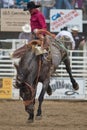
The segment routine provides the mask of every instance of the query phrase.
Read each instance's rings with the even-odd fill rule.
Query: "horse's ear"
[[[15,62],[14,65],[15,67],[18,71],[18,66]]]

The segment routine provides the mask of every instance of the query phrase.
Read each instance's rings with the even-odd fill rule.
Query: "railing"
[[[11,59],[9,54],[19,47],[20,46],[21,46],[27,42],[27,40],[18,40],[15,39],[11,40],[0,40],[0,44],[2,44],[2,49],[0,49],[0,78],[10,77],[13,78],[13,83],[14,83],[16,72],[16,71],[13,64],[14,64],[14,59]],[[84,78],[85,80],[85,89],[87,94],[87,44],[86,44],[83,50],[76,50],[74,51],[70,50],[69,53],[70,62],[72,70],[72,73],[74,77],[79,78]],[[55,73],[54,76],[57,76],[62,78],[67,77],[69,77],[68,73],[66,71],[65,67],[63,63],[61,63]],[[8,46],[8,49],[5,48],[5,46]]]
[[[13,39],[15,40],[0,40],[0,43],[2,47],[0,50],[0,78],[7,77],[14,77],[15,71],[13,63],[14,63],[14,59],[11,59],[10,54],[11,53],[20,46],[24,45],[27,41],[28,40],[17,40]],[[7,48],[9,49],[6,49]]]

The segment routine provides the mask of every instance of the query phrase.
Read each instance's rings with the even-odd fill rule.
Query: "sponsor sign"
[[[78,26],[78,27],[81,33],[83,31],[82,28],[82,10],[70,10],[60,9],[62,10],[56,9],[51,9],[50,12],[50,31],[53,32],[58,32],[63,28],[67,26],[69,31],[70,30],[72,30],[70,29],[74,26]]]
[[[74,91],[72,85],[69,78],[62,78],[64,79],[60,78],[54,77],[56,78],[52,78],[50,81],[50,83],[52,90],[52,95],[50,96],[48,96],[46,92],[44,99],[76,99],[74,100],[78,99],[76,100],[81,99],[85,99],[85,80],[81,78],[80,80],[80,78],[76,78],[76,80],[79,85],[79,90],[75,91],[75,89]],[[37,91],[36,99],[37,98],[38,98],[39,95],[42,87],[42,84],[38,84]]]
[[[20,90],[13,87],[12,88],[12,99],[17,99],[15,100],[20,99]]]
[[[0,98],[3,99],[7,99],[12,98],[12,78],[2,78],[4,79],[0,79]]]
[[[30,19],[30,15],[28,11],[23,11],[23,9],[1,9],[1,31],[5,31],[18,32],[22,31],[21,27],[24,25],[24,24],[29,23]]]

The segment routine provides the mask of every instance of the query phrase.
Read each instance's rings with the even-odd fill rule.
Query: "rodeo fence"
[[[79,89],[78,91],[74,91],[71,84],[68,73],[66,71],[65,66],[62,61],[62,63],[61,63],[56,71],[51,78],[51,82],[50,84],[52,88],[53,94],[50,96],[49,97],[46,93],[45,95],[45,99],[73,99],[87,100],[87,42],[82,50],[73,50],[75,51],[69,50],[69,53],[70,63],[72,70],[72,74],[79,84]],[[0,99],[20,99],[19,92],[19,90],[15,88],[14,87],[16,72],[15,68],[14,67],[14,62],[18,59],[12,59],[10,56],[10,55],[13,51],[28,42],[26,41],[28,40],[9,39],[5,39],[7,40],[0,40],[0,76]],[[42,84],[40,83],[38,83],[37,92],[36,98],[38,98],[39,94],[41,90]]]

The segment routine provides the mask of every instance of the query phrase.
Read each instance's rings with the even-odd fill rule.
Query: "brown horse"
[[[37,87],[38,82],[41,82],[43,85],[41,92],[38,99],[39,100],[39,104],[36,116],[41,118],[42,112],[41,106],[44,98],[45,91],[46,92],[50,95],[52,93],[50,85],[49,86],[50,81],[50,77],[53,72],[57,69],[59,64],[63,61],[66,67],[66,69],[69,74],[72,85],[75,90],[79,89],[78,88],[78,84],[73,77],[71,71],[70,65],[70,61],[68,57],[67,52],[64,47],[65,46],[61,46],[59,42],[52,38],[52,36],[47,36],[47,41],[49,45],[47,53],[43,54],[36,55],[36,51],[35,51],[36,46],[34,46],[34,44],[38,43],[39,44],[38,40],[36,40],[32,41],[33,45],[30,44],[25,46],[17,50],[18,51],[14,52],[13,57],[18,56],[19,54],[19,58],[21,55],[21,58],[18,67],[16,64],[15,66],[17,70],[16,83],[16,87],[20,89],[20,95],[22,98],[25,106],[25,110],[28,112],[29,116],[28,120],[29,122],[34,120],[34,112],[35,98]],[[19,52],[22,50],[22,53]],[[25,47],[24,51],[23,49]]]

